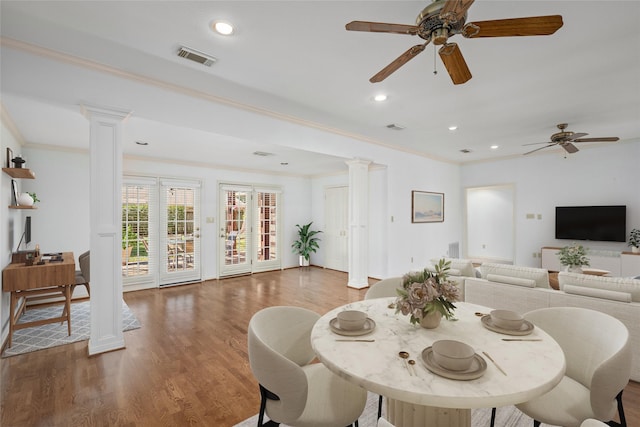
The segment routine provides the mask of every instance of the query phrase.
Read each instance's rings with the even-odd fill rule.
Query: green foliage
[[[574,267],[589,266],[590,264],[589,260],[586,256],[587,250],[583,246],[576,243],[574,243],[570,246],[565,246],[558,252],[560,263],[565,266]]]
[[[310,230],[312,223],[311,221],[310,223],[302,226],[296,224],[298,231],[298,239],[291,245],[292,249],[292,252],[296,253],[304,257],[308,262],[311,252],[315,252],[319,247],[317,242],[322,240],[315,236],[322,231]]]
[[[40,199],[38,199],[35,192],[27,192],[27,194],[29,194],[33,200],[34,204],[35,203],[40,201]]]
[[[137,245],[138,237],[138,235],[134,232],[132,226],[127,224],[126,229],[123,229],[122,240],[122,249],[126,249],[127,247]]]

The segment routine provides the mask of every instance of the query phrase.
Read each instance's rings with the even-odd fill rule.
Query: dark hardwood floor
[[[141,322],[142,328],[125,333],[126,349],[88,358],[86,341],[0,360],[0,425],[4,427],[41,426],[231,426],[257,413],[259,403],[258,388],[249,368],[246,344],[247,325],[252,314],[264,307],[276,305],[294,305],[309,308],[321,314],[337,306],[362,299],[366,291],[346,288],[347,274],[313,267],[272,272],[178,287],[125,293],[124,299]],[[640,384],[631,382],[625,389],[624,399],[629,427],[640,427]]]

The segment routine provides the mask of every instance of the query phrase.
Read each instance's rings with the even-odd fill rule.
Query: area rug
[[[499,407],[496,413],[495,426],[506,427],[533,427],[533,420],[521,412],[514,406]],[[378,396],[368,392],[368,397],[365,409],[362,415],[359,419],[359,427],[376,427],[377,421],[377,414]],[[484,408],[482,409],[473,409],[471,417],[472,423],[472,427],[486,427],[490,426],[491,412],[491,408]],[[234,427],[257,427],[258,414],[235,425]],[[552,427],[542,423],[541,426]],[[280,427],[288,427],[282,423]],[[265,416],[265,422],[269,419]],[[383,408],[383,417],[385,412]]]
[[[71,335],[68,334],[67,322],[62,323],[58,322],[14,331],[11,348],[6,348],[2,354],[3,358],[89,339],[91,330],[90,319],[90,301],[71,303]],[[57,317],[61,315],[62,305],[54,305],[45,307],[28,309],[21,317],[18,323],[22,323],[42,319]],[[123,300],[123,331],[133,330],[141,327],[140,323]]]

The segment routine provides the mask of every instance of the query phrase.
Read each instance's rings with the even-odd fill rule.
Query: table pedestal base
[[[443,408],[417,405],[393,399],[387,399],[387,418],[395,427],[416,427],[420,426],[437,427],[471,427],[471,409]]]

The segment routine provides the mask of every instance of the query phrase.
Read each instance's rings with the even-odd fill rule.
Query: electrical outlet
[[[537,258],[537,254],[538,255],[535,251],[533,254],[533,258]]]
[[[214,223],[214,217],[206,217],[206,223]]]
[[[534,219],[535,217],[536,216],[532,213],[527,213],[526,215],[526,219]]]
[[[542,215],[541,214],[537,214],[537,219],[540,220],[542,219]]]

